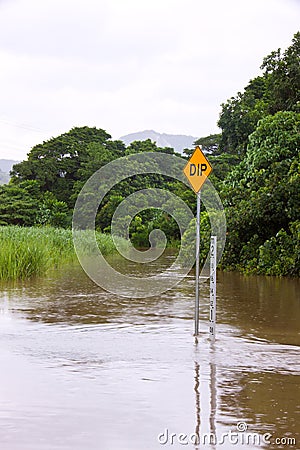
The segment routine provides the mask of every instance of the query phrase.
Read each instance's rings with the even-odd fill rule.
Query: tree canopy
[[[246,152],[248,143],[248,138],[255,129],[259,120],[268,115],[272,115],[279,111],[299,111],[300,103],[300,32],[296,32],[292,41],[292,45],[286,50],[282,54],[281,49],[271,52],[271,54],[264,58],[262,66],[263,74],[258,76],[249,82],[243,92],[239,92],[221,105],[221,111],[218,124],[222,131],[220,143],[220,150],[230,153],[235,153],[243,157]]]

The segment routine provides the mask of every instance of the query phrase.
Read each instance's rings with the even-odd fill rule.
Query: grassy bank
[[[63,264],[77,260],[74,248],[71,230],[49,227],[34,227],[0,226],[0,280],[12,280],[29,278],[35,276],[42,276],[51,268],[59,267]],[[111,236],[100,233],[96,233],[98,245],[103,255],[107,255],[113,253],[115,249]]]

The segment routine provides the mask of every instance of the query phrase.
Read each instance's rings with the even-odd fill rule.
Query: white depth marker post
[[[200,190],[197,194],[197,204],[196,227],[196,269],[195,292],[195,336],[198,336],[199,332],[199,287],[200,265],[200,223],[201,201],[201,197]]]
[[[209,330],[211,339],[214,340],[215,338],[216,316],[216,268],[217,246],[217,236],[211,236],[210,255],[210,325]]]

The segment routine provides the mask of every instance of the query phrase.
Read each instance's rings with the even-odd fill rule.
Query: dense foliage
[[[300,82],[300,33],[296,33],[290,46],[286,51],[276,50],[265,58],[261,67],[262,73],[248,83],[244,90],[221,105],[221,111],[218,123],[222,133],[203,137],[196,141],[207,154],[214,169],[211,180],[219,192],[225,207],[228,225],[228,233],[225,251],[221,264],[224,269],[236,269],[251,273],[258,273],[274,275],[300,275],[299,248],[300,226],[299,209],[300,182],[299,178]],[[133,142],[127,148],[122,141],[112,140],[110,135],[100,128],[76,127],[70,131],[32,148],[28,155],[28,159],[14,166],[10,183],[0,187],[0,225],[40,226],[45,225],[67,228],[71,226],[72,211],[79,192],[87,179],[98,169],[114,159],[130,154],[144,152],[161,152],[175,154],[172,148],[160,148],[150,140]],[[180,182],[159,175],[153,174],[139,175],[126,179],[113,188],[101,203],[96,219],[96,227],[100,232],[110,231],[111,220],[116,207],[129,195],[137,190],[155,187],[166,189],[183,199],[195,213],[195,197],[192,191]],[[135,216],[130,226],[130,237],[136,246],[148,246],[148,236],[153,229],[159,228],[165,232],[173,246],[180,237],[179,229],[173,218],[160,209],[145,209]],[[202,214],[203,254],[208,242],[209,228],[208,215]],[[193,223],[185,239],[193,234]],[[185,153],[187,158],[192,151],[186,149]]]
[[[265,58],[261,67],[263,74],[251,80],[244,90],[244,92],[238,92],[236,96],[230,98],[226,103],[222,104],[222,108],[218,124],[222,130],[220,142],[220,150],[229,153],[238,154],[241,158],[245,155],[249,141],[249,136],[255,131],[258,121],[268,115],[273,115],[279,111],[290,111],[299,112],[300,104],[300,66],[299,62],[300,54],[300,31],[294,37],[291,45],[283,54],[280,49],[273,52]]]
[[[227,245],[223,261],[224,266],[243,269],[254,272],[273,274],[296,275],[299,271],[299,239],[300,181],[299,176],[300,114],[290,111],[277,112],[274,116],[267,116],[259,122],[255,131],[251,134],[245,158],[225,179],[222,192],[223,202],[227,210],[228,230]]]

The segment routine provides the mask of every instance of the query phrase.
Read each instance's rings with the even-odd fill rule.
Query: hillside
[[[3,159],[0,159],[0,169],[1,171],[9,174],[10,170],[11,170],[13,165],[18,163],[19,161]]]
[[[0,185],[8,183],[10,177],[9,176],[9,175],[1,170],[0,171]]]
[[[134,141],[142,141],[150,138],[152,142],[156,142],[158,147],[169,147],[173,148],[177,152],[182,153],[183,149],[188,148],[193,148],[195,140],[197,140],[197,137],[190,136],[186,135],[175,135],[164,133],[160,133],[153,130],[145,130],[140,132],[132,133],[119,138],[127,145]]]
[[[12,168],[13,165],[17,163],[18,163],[18,161],[12,160],[0,159],[0,185],[8,183],[10,178],[9,173]]]

